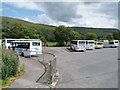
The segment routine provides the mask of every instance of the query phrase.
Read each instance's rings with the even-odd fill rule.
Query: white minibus
[[[76,51],[85,51],[86,49],[86,40],[72,40],[71,43],[71,49],[75,50]]]
[[[104,48],[109,47],[109,40],[103,40],[103,46]]]
[[[94,50],[95,48],[95,40],[86,40],[86,49],[89,50]]]
[[[113,40],[109,41],[109,47],[118,47],[119,45],[119,40]]]

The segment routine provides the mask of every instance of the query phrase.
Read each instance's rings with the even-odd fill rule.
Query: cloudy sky
[[[1,13],[2,11],[2,16],[4,16],[16,18],[22,19],[30,22],[44,24],[57,26],[60,25],[72,26],[85,27],[89,27],[106,28],[118,28],[118,1],[111,1],[107,2],[103,1],[85,1],[75,2],[71,1],[71,2],[66,1],[60,2],[46,2],[26,0],[22,0],[19,2],[4,0],[3,2],[2,0],[2,5],[0,9]]]

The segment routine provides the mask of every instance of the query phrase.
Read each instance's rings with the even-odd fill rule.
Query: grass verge
[[[47,42],[47,45],[51,47],[54,46],[58,45],[57,44],[57,42]]]
[[[19,78],[24,75],[25,71],[25,65],[24,64],[18,68],[18,71],[16,76],[8,77],[8,78],[4,80],[0,80],[0,89],[4,88],[8,88],[14,81],[15,80]]]

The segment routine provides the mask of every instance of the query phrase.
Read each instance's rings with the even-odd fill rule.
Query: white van
[[[75,50],[76,51],[85,51],[86,49],[86,40],[72,40],[71,43],[71,49]]]
[[[103,46],[104,48],[109,47],[109,40],[103,40]]]
[[[86,49],[89,50],[94,50],[95,48],[95,40],[86,40]]]
[[[113,40],[109,41],[109,47],[118,47],[119,45],[119,40]]]

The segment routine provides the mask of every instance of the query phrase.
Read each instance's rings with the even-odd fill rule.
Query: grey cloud
[[[120,1],[118,4],[118,28],[120,31]]]
[[[71,21],[72,18],[80,18],[83,16],[77,15],[77,11],[76,7],[77,3],[70,2],[72,3],[68,2],[46,2],[44,3],[38,3],[40,4],[36,3],[39,5],[43,7],[46,12],[47,15],[54,20],[60,21],[67,22]]]
[[[95,5],[99,7],[101,8],[99,8],[95,7],[93,11],[97,13],[101,13],[109,15],[112,17],[116,17],[118,10],[118,2],[103,2],[97,1],[99,2],[84,2],[84,4],[86,7],[89,6]]]
[[[84,2],[84,4],[88,5],[93,4],[97,4],[101,2]]]
[[[113,3],[115,2],[111,3],[108,3],[104,6],[106,7],[102,9],[103,13],[105,13],[109,15],[114,18],[117,18],[118,12],[118,3]]]
[[[93,13],[99,13],[108,15],[112,18],[117,19],[118,12],[117,9],[118,9],[117,4],[119,3],[115,2],[82,2],[84,3],[78,2],[80,3],[74,2],[43,2],[45,3],[41,2],[39,3],[37,2],[36,4],[44,9],[46,13],[50,18],[54,20],[66,22],[70,22],[72,19],[77,18],[81,18],[84,16],[78,15],[77,16],[77,11],[76,6],[79,5],[84,4],[86,7],[91,5],[91,6],[96,4],[99,7],[100,4],[100,8],[97,8],[96,10],[96,6],[94,10],[91,10],[95,12]]]
[[[58,23],[64,23],[67,24],[65,25],[70,24],[74,25],[73,24],[77,26],[84,26],[88,25],[87,22],[88,24],[90,19],[91,21],[89,25],[93,26],[97,27],[96,26],[100,27],[102,26],[106,26],[106,25],[111,27],[112,25],[114,28],[115,21],[117,20],[118,14],[118,3],[116,2],[100,2],[102,0],[99,0],[99,2],[86,2],[83,0],[82,0],[83,2],[29,2],[31,3],[26,2],[23,4],[22,4],[18,2],[13,2],[9,3],[19,8],[29,9],[32,10],[36,10],[45,12],[43,16],[42,14],[36,16],[37,19],[35,20],[35,18],[31,21],[37,21],[39,23],[52,24],[56,23],[54,24],[58,25]],[[96,0],[92,0],[94,1]],[[105,21],[103,20],[105,19]],[[103,22],[104,21],[104,24]]]
[[[105,18],[109,20],[109,19],[116,20],[117,18],[118,13],[117,11],[118,7],[117,4],[119,3],[115,2],[76,2],[78,3],[74,2],[41,2],[37,3],[39,2],[36,3],[40,8],[41,6],[47,16],[49,16],[50,19],[56,22],[65,22],[67,24],[75,24],[77,26],[81,26],[85,24],[86,24],[87,20],[84,16],[84,14],[88,14],[87,13],[87,12],[90,12],[94,14],[100,14],[102,19],[102,14],[104,19]],[[87,9],[88,6],[88,10],[90,11],[85,11],[86,13],[83,13],[81,12],[81,10],[83,11],[85,10],[83,9],[87,10],[84,7],[79,9],[80,10],[76,9],[79,8],[76,6],[81,6],[81,8],[83,4]],[[91,16],[90,16],[86,18],[90,19],[88,18],[95,18]],[[79,12],[79,14],[77,14],[78,12]],[[80,21],[81,19],[82,21],[82,22]],[[83,20],[85,19],[86,21]],[[81,13],[82,13],[81,15],[80,12]],[[75,18],[75,22],[74,20]]]
[[[117,19],[118,11],[118,3],[116,2],[101,2],[99,3],[100,7],[99,9],[94,12],[98,13],[105,14],[110,16],[112,18]],[[96,4],[97,4],[97,3],[96,2]]]

